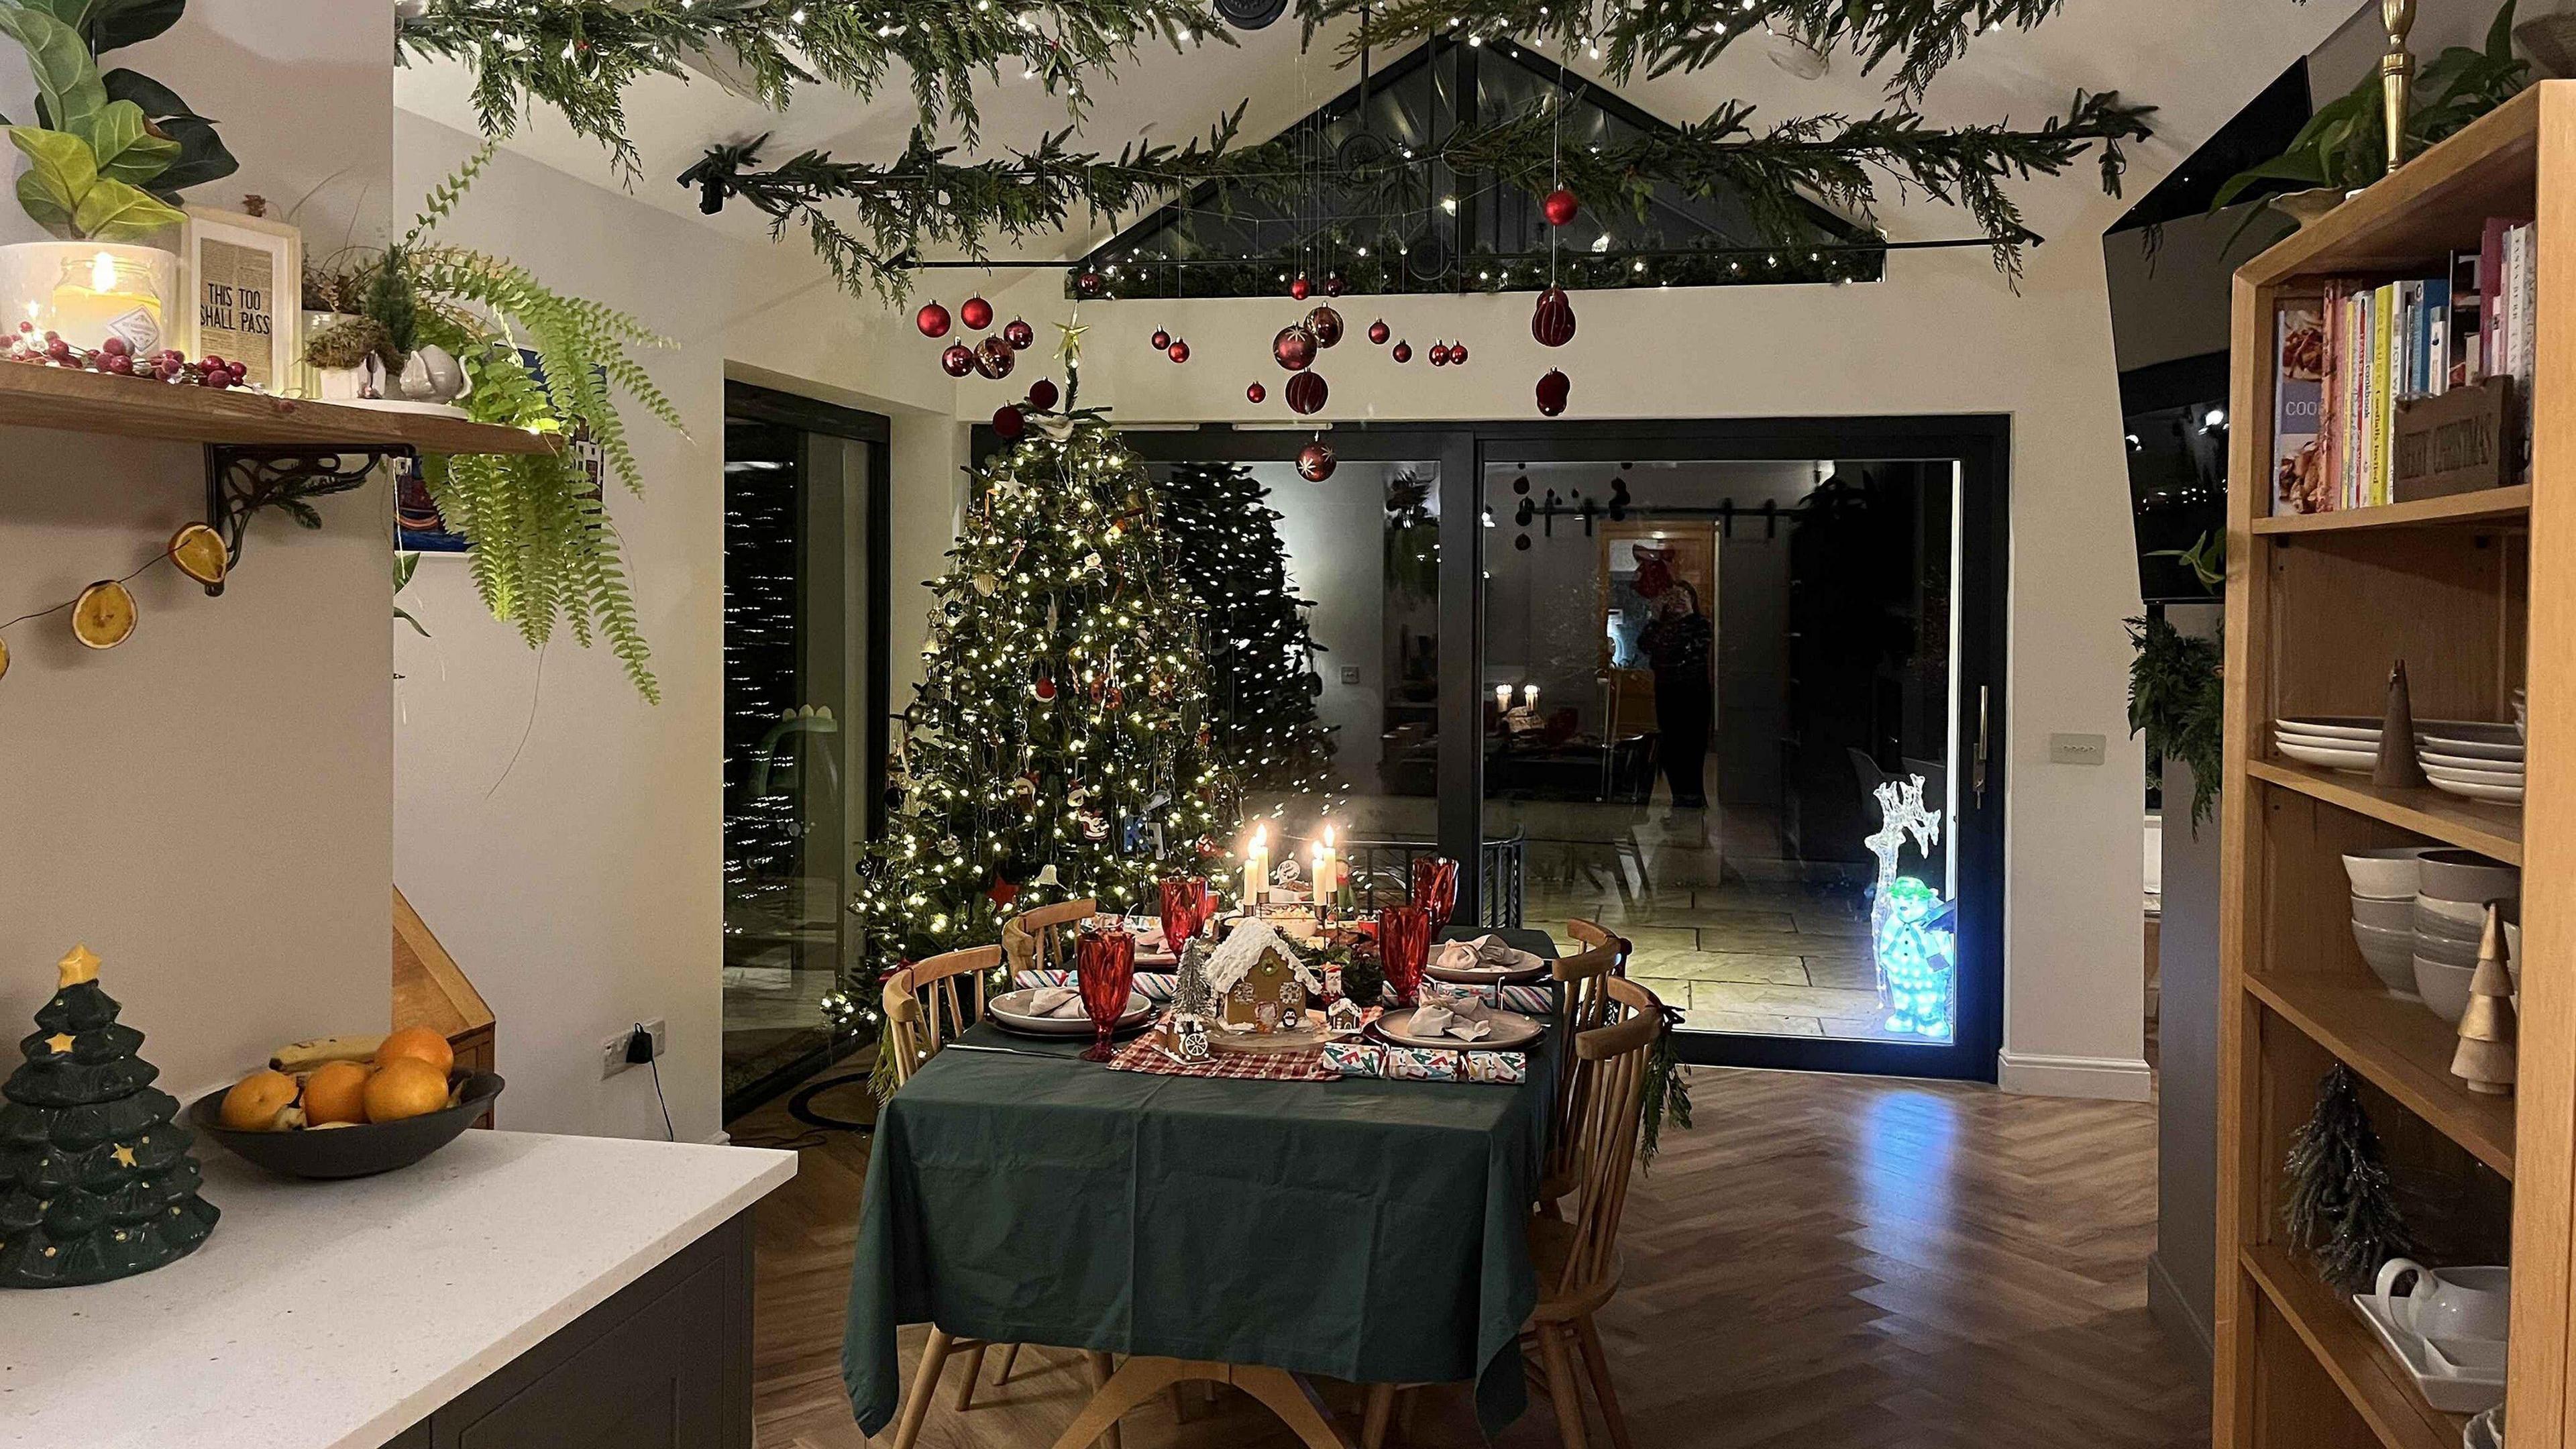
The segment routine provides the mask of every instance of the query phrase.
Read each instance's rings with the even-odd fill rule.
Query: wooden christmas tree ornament
[[[2424,789],[2429,783],[2418,758],[2406,667],[2402,658],[2392,665],[2387,688],[2382,733],[2372,778],[2375,786]]]
[[[2518,1023],[2511,1000],[2512,984],[2506,964],[2499,906],[2488,904],[2478,963],[2472,980],[2470,999],[2458,1029],[2460,1041],[2451,1069],[2474,1094],[2511,1095],[2516,1073]]]

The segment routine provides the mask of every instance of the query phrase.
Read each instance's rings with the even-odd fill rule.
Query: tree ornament
[[[2487,906],[2479,958],[2470,987],[2470,998],[2457,1029],[2459,1043],[2450,1069],[2472,1093],[2494,1096],[2512,1095],[2516,1078],[2518,1021],[2513,999],[2514,983],[2507,966],[2500,908],[2491,901]]]
[[[951,344],[941,353],[941,364],[944,371],[953,378],[961,378],[975,370],[976,358],[975,351],[961,342]]]
[[[1313,289],[1308,279],[1302,274],[1293,280],[1289,288],[1289,294],[1294,300],[1305,301],[1312,295]]]
[[[1075,284],[1078,298],[1087,300],[1099,298],[1105,288],[1105,278],[1098,271],[1085,271],[1077,276]]]
[[[2295,1134],[2286,1160],[2287,1190],[2281,1213],[2290,1241],[2312,1256],[2326,1281],[2348,1293],[2369,1291],[2381,1264],[2391,1258],[2416,1254],[2416,1243],[2403,1218],[2377,1138],[2349,1068],[2338,1062],[2322,1078],[2313,1115]]]
[[[230,555],[219,534],[205,523],[192,523],[179,528],[166,546],[166,551],[175,566],[184,574],[201,585],[212,586],[223,583],[229,569]]]
[[[1329,478],[1338,464],[1334,452],[1319,439],[1302,448],[1296,458],[1296,470],[1305,481],[1319,483]]]
[[[998,380],[1008,376],[1015,363],[1016,353],[998,337],[987,337],[976,349],[974,355],[974,370],[987,379]]]
[[[1318,305],[1307,314],[1302,324],[1313,337],[1317,348],[1329,348],[1334,346],[1344,337],[1345,323],[1338,311],[1329,305]]]
[[[1001,334],[1004,340],[1014,351],[1025,350],[1034,344],[1034,329],[1023,319],[1015,319],[1006,325]]]
[[[1167,355],[1174,364],[1185,364],[1190,358],[1190,349],[1185,339],[1174,339],[1167,350]]]
[[[100,580],[83,590],[72,607],[69,620],[71,632],[80,644],[95,651],[117,647],[131,637],[138,623],[137,605],[130,591],[118,580]]]
[[[945,306],[934,300],[923,305],[916,314],[916,325],[923,337],[935,339],[945,336],[951,331],[951,315]]]
[[[1033,691],[1036,698],[1042,701],[1052,701],[1057,697],[1058,688],[1053,678],[1041,676],[1034,684]]]
[[[1469,354],[1466,344],[1459,342],[1452,345],[1450,349],[1450,366],[1462,366],[1467,362]]]
[[[992,419],[992,425],[995,432],[1005,442],[1017,441],[1024,433],[1026,428],[1026,418],[1017,405],[1006,404],[997,409]]]
[[[1008,908],[1020,893],[1020,887],[1005,876],[996,872],[985,892],[986,898],[999,908]]]
[[[175,1098],[151,1085],[158,1070],[139,1055],[144,1035],[118,1022],[119,1005],[97,984],[98,957],[78,945],[58,962],[58,988],[34,1017],[38,1030],[20,1042],[23,1061],[0,1088],[0,1251],[0,1287],[39,1288],[108,1282],[165,1266],[200,1246],[221,1215],[198,1195],[201,1174]]]
[[[1167,350],[1173,340],[1169,332],[1158,327],[1150,336],[1149,343],[1154,350],[1161,351]]]
[[[1027,396],[1031,405],[1039,411],[1053,411],[1060,399],[1059,389],[1051,379],[1041,378],[1032,384]]]
[[[1368,328],[1366,334],[1370,343],[1383,346],[1391,335],[1391,330],[1382,318],[1373,321]]]
[[[1570,379],[1561,371],[1552,369],[1536,383],[1535,396],[1537,408],[1542,415],[1550,417],[1561,415],[1567,408],[1570,398]]]
[[[1580,208],[1579,199],[1572,190],[1560,186],[1546,195],[1542,202],[1542,209],[1548,224],[1553,227],[1564,227],[1576,219]]]
[[[976,294],[964,302],[958,310],[959,321],[970,331],[983,331],[991,325],[994,315],[994,309],[988,301]]]
[[[1273,352],[1275,361],[1285,370],[1299,372],[1311,366],[1316,357],[1317,340],[1301,321],[1281,329],[1274,337]]]
[[[1434,368],[1447,366],[1451,359],[1451,351],[1447,344],[1436,341],[1428,355],[1428,361]]]
[[[1407,341],[1398,341],[1392,350],[1391,355],[1394,361],[1399,364],[1406,364],[1412,360],[1413,352]]]
[[[1344,294],[1345,288],[1344,280],[1339,273],[1328,275],[1324,284],[1324,294],[1330,298],[1337,298]]]
[[[1300,415],[1311,415],[1325,406],[1329,391],[1325,379],[1319,373],[1303,372],[1291,377],[1286,388],[1286,401],[1291,410]]]
[[[1262,383],[1256,381],[1248,385],[1246,392],[1247,399],[1250,403],[1258,405],[1266,400],[1266,389]]]
[[[1561,287],[1549,286],[1538,295],[1531,324],[1532,337],[1543,346],[1560,347],[1571,341],[1577,331],[1577,320],[1568,295]]]

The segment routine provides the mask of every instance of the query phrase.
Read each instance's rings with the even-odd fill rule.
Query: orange
[[[313,1127],[334,1124],[364,1123],[369,1120],[364,1103],[364,1093],[372,1074],[369,1067],[350,1061],[333,1061],[316,1068],[306,1080],[303,1101],[307,1125]]]
[[[297,1125],[292,1113],[298,1086],[293,1078],[276,1071],[263,1069],[247,1076],[227,1093],[220,1110],[220,1120],[226,1128],[248,1131],[274,1131]]]
[[[380,1067],[399,1059],[416,1059],[434,1068],[443,1080],[454,1066],[453,1049],[443,1035],[427,1027],[414,1026],[400,1029],[386,1036],[377,1048],[376,1061]]]
[[[384,1061],[363,1088],[363,1102],[368,1120],[379,1123],[398,1120],[444,1109],[450,1100],[445,1073],[418,1058],[400,1057]]]

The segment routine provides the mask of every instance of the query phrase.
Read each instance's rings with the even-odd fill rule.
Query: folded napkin
[[[1492,1033],[1491,1023],[1480,1018],[1459,1015],[1444,1007],[1425,1004],[1417,1008],[1406,1028],[1406,1034],[1413,1037],[1432,1038],[1446,1036],[1469,1042],[1480,1041]]]
[[[1443,970],[1500,974],[1532,970],[1543,964],[1537,955],[1513,947],[1497,935],[1489,934],[1470,941],[1455,941],[1444,943],[1433,962]]]
[[[1078,990],[1059,987],[1038,987],[1031,993],[1028,1014],[1032,1016],[1054,1018],[1075,1018],[1084,1015],[1083,1004]]]
[[[1418,1002],[1425,1011],[1437,1009],[1460,1020],[1487,1023],[1492,1008],[1483,987],[1446,983],[1427,978],[1419,985]]]

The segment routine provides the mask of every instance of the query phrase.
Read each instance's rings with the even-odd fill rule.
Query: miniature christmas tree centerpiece
[[[149,1271],[183,1257],[204,1241],[220,1214],[197,1194],[201,1176],[175,1098],[151,1085],[158,1070],[139,1056],[144,1034],[117,1021],[119,1006],[97,983],[99,957],[78,945],[59,962],[58,990],[35,1015],[38,1030],[21,1041],[22,1060],[0,1091],[0,1287],[52,1287],[105,1282]]]

